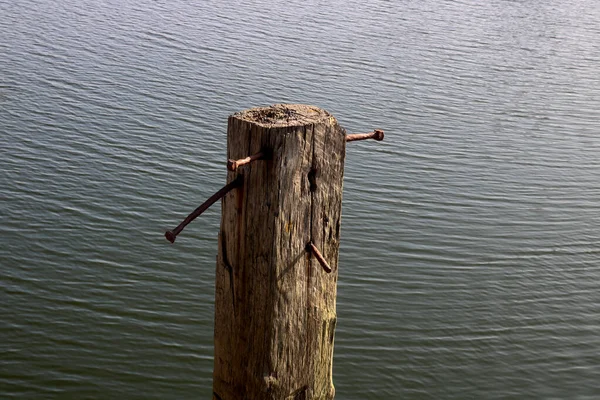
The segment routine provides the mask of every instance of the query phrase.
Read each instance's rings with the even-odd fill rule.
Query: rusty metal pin
[[[359,140],[373,139],[379,141],[383,140],[384,138],[384,131],[380,129],[374,129],[373,131],[368,133],[348,134],[346,137],[346,142],[354,141]]]
[[[270,152],[264,149],[259,152],[255,154],[242,159],[235,160],[231,159],[227,160],[227,169],[230,171],[236,171],[238,167],[249,163],[256,160],[266,159],[270,157]]]
[[[177,236],[186,226],[210,207],[210,206],[223,197],[231,190],[242,185],[243,183],[243,175],[238,175],[235,179],[226,185],[218,191],[198,207],[191,213],[173,230],[166,231],[165,236],[169,242],[174,243]]]
[[[314,245],[311,240],[307,245],[307,250],[311,251],[314,256],[315,256],[319,263],[325,271],[325,272],[329,273],[333,272],[331,268],[315,245]]]

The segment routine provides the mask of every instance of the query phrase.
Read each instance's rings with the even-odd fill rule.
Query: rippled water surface
[[[0,398],[190,399],[211,397],[214,273],[220,210],[217,205],[189,227],[173,247],[162,234],[225,182],[226,116],[244,108],[281,102],[308,103],[328,109],[350,133],[385,128],[385,142],[357,142],[347,145],[334,376],[338,399],[451,398],[535,398],[600,399],[600,7],[595,0],[465,1],[242,1],[0,0]]]

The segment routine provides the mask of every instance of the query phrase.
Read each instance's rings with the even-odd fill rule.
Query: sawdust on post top
[[[268,127],[301,126],[316,123],[326,119],[333,119],[333,117],[326,111],[318,107],[308,105],[296,104],[276,104],[268,107],[259,107],[246,110],[236,113],[232,116],[242,119],[246,121],[255,123],[261,126]]]

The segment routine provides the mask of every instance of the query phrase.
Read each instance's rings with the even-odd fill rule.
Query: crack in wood
[[[230,282],[230,288],[232,296],[232,303],[234,314],[235,316],[236,312],[235,295],[235,290],[233,268],[228,260],[226,242],[225,232],[221,230],[221,258],[223,262],[223,265],[229,274]]]
[[[293,398],[293,400],[306,400],[309,388],[309,385],[305,385],[291,393],[287,398]]]

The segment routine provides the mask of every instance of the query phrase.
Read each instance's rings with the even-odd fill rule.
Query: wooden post
[[[228,122],[228,159],[247,159],[228,173],[228,183],[243,174],[243,185],[223,197],[221,227],[216,271],[213,400],[264,399],[333,399],[335,391],[332,381],[332,365],[334,334],[336,323],[336,297],[343,175],[345,155],[345,132],[334,117],[313,105],[281,105],[247,110],[230,116]],[[332,270],[328,273],[311,250],[311,244],[320,251],[320,258]]]

